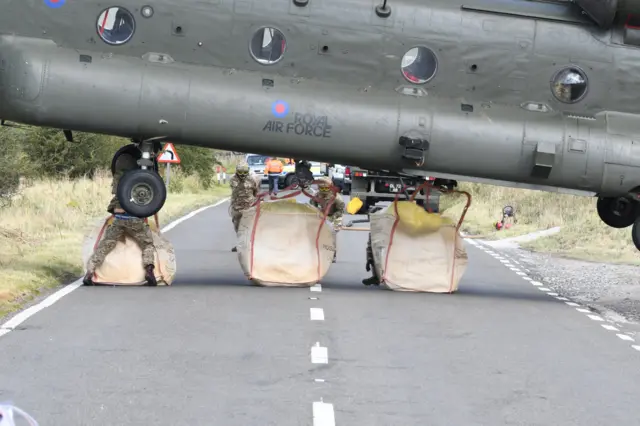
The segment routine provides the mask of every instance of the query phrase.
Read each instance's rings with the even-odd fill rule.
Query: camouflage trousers
[[[115,248],[118,241],[125,234],[135,240],[142,250],[142,263],[144,267],[155,264],[155,248],[153,244],[152,233],[147,223],[142,219],[132,217],[124,219],[116,217],[113,222],[106,230],[102,239],[94,251],[88,262],[87,268],[88,272],[92,272],[103,263],[107,255]]]
[[[243,210],[239,210],[233,209],[231,211],[232,221],[236,235],[237,233],[239,228],[239,224],[242,216]]]

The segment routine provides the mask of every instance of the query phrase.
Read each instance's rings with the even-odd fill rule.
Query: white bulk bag
[[[267,286],[305,287],[312,286],[323,278],[330,268],[336,248],[336,238],[331,224],[324,219],[323,213],[313,206],[297,202],[293,198],[285,200],[262,201],[243,212],[237,235],[237,254],[242,269],[246,276],[256,284]]]
[[[459,282],[466,270],[468,262],[468,257],[463,241],[455,227],[450,221],[436,213],[429,213],[414,203],[400,200],[397,204],[399,212],[398,217],[393,203],[386,209],[370,215],[370,222],[372,249],[376,271],[382,282],[382,286],[394,291],[425,292],[443,293],[457,291]]]
[[[117,243],[115,248],[106,257],[102,265],[97,268],[94,274],[93,280],[95,284],[124,285],[145,285],[145,271],[142,264],[142,251],[135,241],[126,234]],[[154,222],[149,221],[155,250],[155,267],[154,272],[158,285],[171,285],[175,277],[176,271],[176,263],[174,247],[160,232],[157,215]],[[99,241],[102,239],[107,228],[112,222],[115,217],[109,216],[94,227],[86,238],[83,247],[83,258],[85,274],[87,263]]]

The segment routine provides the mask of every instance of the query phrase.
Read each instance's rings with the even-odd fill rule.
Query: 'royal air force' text
[[[295,113],[293,122],[286,122],[278,120],[269,120],[264,126],[262,131],[269,132],[275,132],[300,135],[301,136],[308,136],[320,138],[330,138],[332,126],[328,124],[328,120],[327,116],[316,116],[312,114],[305,114]]]

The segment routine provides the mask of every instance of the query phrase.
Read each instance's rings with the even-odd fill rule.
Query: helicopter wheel
[[[633,225],[640,214],[640,203],[624,197],[599,197],[597,203],[597,211],[600,218],[604,223],[611,227],[620,229]]]
[[[122,208],[129,214],[141,218],[151,217],[162,209],[166,200],[167,191],[164,183],[160,175],[151,170],[137,169],[126,172],[121,178],[117,188],[117,197]]]

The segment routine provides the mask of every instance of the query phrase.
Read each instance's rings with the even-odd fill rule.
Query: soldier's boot
[[[237,252],[237,247],[234,246],[231,250],[233,252]]]
[[[93,272],[89,272],[89,270],[84,277],[83,280],[83,285],[88,286],[93,286],[94,284],[92,280],[93,274]]]
[[[147,265],[145,268],[146,273],[145,274],[146,286],[157,286],[157,283],[154,272],[154,265]]]
[[[374,274],[374,276],[362,280],[362,282],[363,284],[368,286],[371,285],[378,285],[380,284],[380,280]]]

